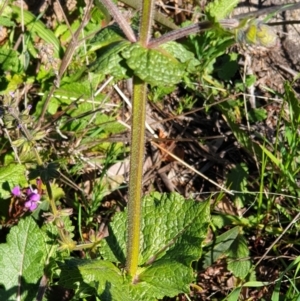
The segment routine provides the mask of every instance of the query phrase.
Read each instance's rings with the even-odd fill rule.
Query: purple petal
[[[25,208],[27,208],[31,211],[33,211],[37,208],[38,204],[37,202],[32,201],[29,201],[25,202]]]
[[[27,196],[30,196],[32,194],[37,194],[38,192],[38,190],[36,189],[32,189],[31,187],[29,188],[28,188],[26,192]]]
[[[21,196],[21,190],[19,186],[17,186],[12,189],[12,194],[15,196]]]
[[[40,201],[41,196],[37,193],[31,193],[27,198],[27,200],[32,202],[36,202]]]

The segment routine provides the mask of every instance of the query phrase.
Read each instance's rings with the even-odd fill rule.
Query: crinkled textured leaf
[[[206,6],[205,10],[209,19],[215,22],[219,20],[225,19],[233,10],[237,5],[239,2],[239,0],[216,0],[206,5]]]
[[[243,279],[247,276],[250,271],[251,265],[251,261],[248,259],[249,255],[249,249],[247,245],[247,241],[245,239],[242,235],[238,235],[234,242],[231,246],[227,253],[229,257],[227,260],[228,264],[227,265],[228,270],[230,270],[235,276],[240,278]]]
[[[98,55],[98,57],[95,62],[92,63],[89,67],[90,71],[103,74],[108,74],[115,77],[117,79],[122,79],[127,78],[131,76],[129,68],[126,65],[124,58],[120,54],[122,51],[130,46],[130,43],[127,41],[120,41],[109,44],[108,46],[102,48]]]
[[[10,164],[10,165],[3,167],[0,168],[0,199],[8,198],[11,194],[11,190],[17,185],[21,186],[21,187],[26,185],[27,181],[25,177],[25,173],[26,171],[24,166],[19,164]]]
[[[177,59],[181,62],[187,64],[185,64],[188,69],[189,73],[190,72],[194,71],[194,68],[200,64],[200,63],[195,57],[194,53],[190,51],[187,50],[183,45],[178,43],[174,41],[171,41],[160,46],[160,48],[165,49]]]
[[[208,223],[210,218],[209,209],[209,202],[201,203],[190,200],[186,200],[178,194],[163,194],[155,193],[144,198],[143,203],[141,245],[139,263],[142,267],[138,274],[138,281],[135,285],[131,286],[131,300],[154,300],[157,298],[161,298],[166,295],[173,296],[181,292],[187,292],[189,284],[193,280],[192,271],[190,266],[192,261],[199,259],[202,251],[201,244],[206,236]],[[109,228],[109,235],[102,244],[100,250],[101,254],[107,259],[117,262],[125,263],[126,234],[127,220],[125,213],[116,214]]]
[[[145,197],[143,207],[143,219],[142,238],[140,264],[146,263],[149,259],[154,260],[153,255],[156,260],[162,257],[169,260],[175,259],[182,263],[189,265],[192,261],[200,257],[201,253],[201,241],[205,238],[207,231],[207,227],[210,217],[208,204],[195,202],[194,200],[186,200],[178,194],[163,194],[156,193]],[[173,243],[169,245],[172,241]]]
[[[180,293],[187,293],[190,291],[189,287],[194,278],[191,267],[185,265],[175,260],[164,260],[163,258],[154,263],[148,268],[138,276],[138,283],[130,286],[130,296],[132,301],[139,300],[147,301],[151,301],[161,299],[166,296],[173,297]]]
[[[137,43],[131,45],[122,51],[122,55],[126,60],[129,67],[133,70],[134,74],[144,81],[154,86],[169,85],[174,85],[180,82],[185,72],[185,66],[169,53],[162,48],[154,49],[146,49]]]
[[[128,295],[128,285],[124,285],[123,277],[121,271],[110,262],[99,260],[89,260],[69,259],[71,260],[66,260],[64,264],[61,264],[61,276],[59,281],[59,285],[71,289],[78,289],[78,293],[81,297],[95,294],[103,301],[109,301],[130,300]]]
[[[94,37],[90,42],[90,47],[89,51],[95,51],[101,48],[109,45],[116,42],[123,41],[126,39],[126,38],[120,27],[115,24],[114,24],[107,26],[94,36]]]
[[[25,219],[20,221],[18,225],[13,227],[7,237],[7,244],[0,244],[0,284],[5,287],[5,291],[0,290],[0,300],[7,300],[8,295],[13,300],[17,300],[17,293],[19,288],[21,293],[20,300],[34,300],[36,295],[39,284],[39,278],[43,275],[45,247],[43,236],[40,230],[31,216]]]
[[[127,227],[127,215],[124,213],[118,213],[114,215],[113,220],[108,226],[108,237],[104,240],[101,241],[100,246],[100,251],[101,255],[104,259],[112,262],[116,262],[125,265],[126,257],[126,247],[127,235],[126,231]]]

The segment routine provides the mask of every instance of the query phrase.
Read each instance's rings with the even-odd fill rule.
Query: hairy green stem
[[[127,260],[126,261],[126,268],[129,275],[132,276],[134,283],[138,265],[140,245],[141,214],[142,210],[142,182],[143,170],[144,148],[145,127],[147,92],[147,84],[136,76],[133,76],[133,94],[132,115],[131,138],[131,149],[130,166],[129,189],[128,214]],[[151,36],[150,27],[151,29],[153,14],[154,0],[143,0],[142,13],[140,25],[140,31],[139,42],[146,48]]]
[[[149,47],[153,48],[158,47],[158,46],[167,42],[176,40],[182,38],[191,34],[198,33],[205,30],[210,29],[215,25],[212,22],[208,21],[204,21],[199,23],[198,23],[185,27],[175,30],[169,32],[165,34],[158,38],[151,40],[149,44]]]
[[[19,115],[14,114],[13,116],[16,118],[21,126],[22,132],[23,130],[24,135],[29,143],[31,144],[37,163],[38,166],[43,166],[43,162],[36,147],[34,139],[32,135],[27,129],[25,125],[24,124],[23,126],[21,121],[18,116]],[[51,207],[52,213],[55,217],[57,214],[57,210],[53,196],[51,186],[49,182],[44,183],[46,186],[47,193],[49,198],[50,205]]]
[[[47,180],[47,182],[43,184],[45,184],[48,196],[51,209],[53,215],[56,216],[58,211],[54,200],[50,183]],[[34,145],[33,147],[33,151],[35,155],[37,162],[39,166],[43,166],[43,163],[41,159],[38,151]]]
[[[178,29],[179,27],[170,19],[165,15],[157,11],[154,11],[154,17],[155,21],[156,21],[167,28],[172,29]],[[135,9],[139,9],[140,5],[140,0],[122,0],[120,1],[131,7]]]
[[[145,126],[145,117],[147,94],[147,84],[135,76],[133,79],[133,97],[132,116],[131,139],[131,150],[130,167],[129,188],[128,215],[127,259],[126,264],[127,272],[134,278],[137,270],[139,253],[141,220],[142,198],[142,176],[143,170],[144,148]]]
[[[149,41],[151,37],[151,30],[154,14],[154,1],[152,0],[144,0],[141,14],[141,18],[139,36],[139,41],[143,47],[147,47]]]

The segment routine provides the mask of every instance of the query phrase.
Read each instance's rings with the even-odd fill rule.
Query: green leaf
[[[22,187],[27,185],[27,181],[25,175],[26,170],[24,166],[19,164],[10,164],[10,165],[0,168],[0,199],[4,199],[10,197],[11,195],[11,191],[14,187],[18,185]]]
[[[127,67],[124,59],[121,55],[122,51],[130,46],[130,43],[127,41],[119,41],[112,43],[107,46],[102,48],[101,52],[97,53],[98,57],[95,62],[92,63],[89,67],[92,72],[100,73],[105,75],[108,74],[118,79],[122,79],[127,78],[131,76],[129,68]]]
[[[0,25],[6,27],[12,27],[16,24],[14,22],[10,20],[11,19],[3,16],[1,16],[0,19]]]
[[[3,16],[11,18],[12,12],[12,10],[9,4],[8,6],[6,2],[5,1],[5,0],[0,0],[1,13],[1,17],[5,17]]]
[[[240,278],[243,279],[247,276],[250,271],[251,266],[251,262],[248,258],[249,254],[249,250],[246,239],[241,235],[238,235],[231,247],[228,251],[227,253],[229,257],[227,267],[235,276]]]
[[[95,295],[96,293],[100,300],[130,300],[128,295],[129,287],[124,284],[124,280],[121,271],[110,262],[99,260],[87,260],[72,259],[64,261],[64,264],[60,264],[61,270],[61,276],[58,284],[68,289],[74,289],[77,294],[82,298],[86,296]]]
[[[237,164],[230,172],[227,177],[227,182],[226,187],[230,187],[231,190],[241,192],[247,192],[247,187],[248,181],[247,181],[249,174],[247,165],[243,163],[239,164]],[[246,197],[244,193],[237,193],[234,197],[234,202],[238,209],[239,208],[243,208],[244,206],[245,201]]]
[[[131,300],[151,300],[162,298],[166,295],[173,296],[181,292],[189,292],[189,284],[193,279],[191,266],[191,262],[199,259],[202,251],[201,244],[206,236],[208,223],[210,218],[209,211],[209,205],[207,202],[199,203],[192,200],[186,200],[178,194],[163,194],[155,193],[144,198],[143,203],[141,245],[139,264],[141,267],[137,277],[140,281],[131,287]],[[101,254],[104,258],[114,262],[119,262],[125,265],[126,253],[126,240],[127,218],[125,213],[116,214],[113,221],[109,227],[109,235],[102,244],[100,250]]]
[[[211,20],[215,22],[226,18],[233,10],[237,5],[239,2],[239,0],[216,0],[206,5],[206,6],[205,10],[207,14],[209,20]]]
[[[248,87],[251,87],[253,85],[257,82],[257,79],[255,75],[247,75],[245,84],[247,88]]]
[[[42,166],[36,166],[36,168],[32,169],[31,168],[28,175],[29,179],[35,179],[40,177],[43,183],[46,183],[53,179],[58,178],[60,174],[58,170],[59,166],[59,164],[54,162],[51,162]]]
[[[295,93],[290,84],[291,83],[285,82],[284,89],[285,87],[285,90],[284,99],[288,102],[289,106],[289,112],[290,118],[294,126],[298,126],[300,122],[300,108],[299,101]]]
[[[141,243],[140,256],[139,260],[140,264],[134,283],[129,279],[124,278],[123,273],[108,261],[90,260],[69,260],[61,265],[61,276],[59,284],[65,287],[76,289],[76,295],[81,297],[95,295],[102,300],[118,301],[123,300],[134,301],[138,300],[151,301],[168,296],[174,296],[181,292],[189,292],[189,285],[193,280],[193,271],[191,267],[192,261],[198,260],[202,251],[201,245],[206,236],[210,217],[209,210],[209,202],[198,203],[192,200],[186,200],[178,194],[163,194],[155,193],[144,198],[143,203]],[[101,242],[100,252],[103,257],[119,263],[124,266],[126,255],[126,242],[127,216],[126,211],[115,215],[109,226],[109,236]]]
[[[209,74],[215,71],[214,63],[215,65],[216,58],[222,55],[227,52],[228,47],[234,44],[235,42],[231,33],[223,31],[221,35],[218,30],[209,30],[200,35],[192,36],[188,37],[193,45],[192,49],[195,54],[197,58],[201,59],[201,63],[199,68],[202,73]]]
[[[205,247],[208,247],[213,246],[213,248],[206,253],[203,259],[203,267],[206,268],[210,266],[220,258],[220,257],[225,255],[228,251],[239,233],[239,227],[235,227],[218,236],[215,241],[214,241]]]
[[[208,202],[200,203],[191,200],[187,200],[178,194],[166,194],[154,193],[144,198],[143,211],[143,224],[142,243],[139,264],[144,264],[150,260],[157,260],[161,258],[172,260],[176,259],[183,264],[190,265],[191,261],[199,258],[202,251],[200,246],[202,241],[206,236],[208,223],[210,221],[209,206]],[[172,245],[168,244],[174,240]],[[153,224],[155,224],[155,228],[153,230]]]
[[[249,114],[249,120],[252,122],[259,122],[265,120],[267,117],[267,111],[265,109],[261,108],[255,108],[257,109],[253,109],[248,112]]]
[[[21,23],[25,22],[24,23],[28,30],[28,31],[32,33],[32,32],[36,33],[39,37],[48,43],[54,46],[54,54],[53,52],[54,57],[59,58],[61,49],[59,40],[55,37],[54,33],[49,29],[47,29],[45,25],[35,16],[30,12],[26,10],[25,10],[21,12],[21,8],[17,6],[11,5],[11,9],[12,9],[17,21]]]
[[[278,158],[264,146],[262,145],[258,145],[260,146],[262,150],[276,166],[282,170],[284,170],[282,163],[281,158]]]
[[[36,295],[39,284],[39,280],[43,273],[44,264],[45,258],[44,259],[45,244],[41,230],[38,227],[35,222],[30,216],[25,219],[20,221],[18,225],[13,227],[7,237],[7,243],[0,245],[0,283],[4,286],[5,290],[0,290],[0,299],[2,300],[34,300]],[[20,290],[20,299],[17,297]]]
[[[195,54],[192,52],[187,50],[183,45],[173,41],[164,44],[160,46],[161,49],[165,49],[167,51],[172,55],[179,61],[185,64],[189,72],[193,72],[198,65],[200,65],[200,62],[195,58]]]
[[[174,85],[180,82],[185,72],[185,66],[181,63],[173,56],[168,52],[161,48],[155,49],[146,49],[137,43],[131,45],[122,51],[122,55],[126,60],[129,67],[133,70],[134,74],[147,83],[153,86],[170,85],[168,86]]]
[[[90,42],[89,52],[93,52],[102,48],[110,45],[110,44],[122,41],[125,41],[126,37],[122,31],[115,23],[104,28],[98,33],[94,36],[94,37]]]
[[[238,301],[239,299],[240,293],[242,289],[241,287],[238,287],[236,288],[228,295],[226,299],[223,299],[223,301]]]
[[[2,71],[7,71],[18,72],[20,68],[20,64],[18,56],[18,52],[12,49],[2,49],[4,48],[0,49],[0,64]]]
[[[233,52],[233,53],[228,54],[224,55],[221,59],[220,65],[218,67],[217,65],[218,71],[218,77],[223,80],[229,80],[234,77],[238,69],[238,64],[237,60],[238,58],[238,54]]]
[[[263,287],[271,284],[270,283],[270,282],[254,281],[249,281],[245,283],[244,282],[243,287]]]

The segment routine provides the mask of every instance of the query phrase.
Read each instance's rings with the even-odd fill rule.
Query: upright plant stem
[[[143,47],[147,47],[149,41],[151,37],[151,29],[153,21],[154,13],[154,0],[144,0],[143,3],[141,15],[140,27],[139,34],[139,41]]]
[[[144,152],[145,122],[145,118],[147,95],[147,84],[139,78],[134,76],[133,81],[133,94],[132,117],[131,140],[130,176],[129,181],[128,221],[127,255],[126,268],[129,275],[133,277],[133,283],[135,280],[135,276],[137,271],[140,246],[141,213],[142,211],[142,179]],[[144,0],[142,6],[142,15],[140,25],[139,42],[143,47],[147,47],[149,39],[150,41],[153,12],[154,0]]]
[[[145,126],[145,118],[147,94],[147,84],[135,76],[133,79],[133,93],[132,118],[131,141],[131,152],[130,167],[129,188],[128,215],[128,230],[127,253],[127,259],[126,266],[128,274],[134,277],[137,270],[139,253],[140,231],[141,226],[142,192],[142,174],[143,170],[144,148]]]

